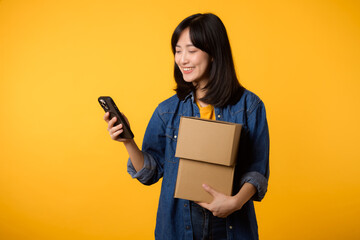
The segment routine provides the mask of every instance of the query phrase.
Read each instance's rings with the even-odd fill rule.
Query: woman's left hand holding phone
[[[107,129],[109,132],[111,139],[121,142],[129,142],[134,139],[130,139],[120,138],[119,135],[124,131],[123,129],[123,125],[121,124],[114,126],[115,122],[116,124],[117,118],[115,117],[114,116],[111,120],[109,112],[106,112],[104,116],[104,120],[108,123],[108,127]],[[121,113],[128,125],[130,125],[128,120],[125,115]]]

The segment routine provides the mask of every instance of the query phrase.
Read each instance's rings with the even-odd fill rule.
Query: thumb
[[[212,188],[206,184],[203,184],[202,186],[204,189],[206,191],[214,197],[219,193]]]

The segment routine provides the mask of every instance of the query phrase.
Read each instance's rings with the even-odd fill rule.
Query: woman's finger
[[[112,134],[113,134],[118,131],[123,129],[121,128],[123,127],[122,124],[120,124],[116,126],[109,129],[109,133]]]
[[[108,123],[108,130],[109,130],[113,127],[117,120],[116,116],[115,118],[114,116]]]
[[[115,132],[111,135],[111,137],[113,140],[117,139],[117,138],[123,131],[123,129],[119,130]]]
[[[103,115],[105,116],[103,117],[106,122],[108,123],[109,121],[109,112],[107,112]]]

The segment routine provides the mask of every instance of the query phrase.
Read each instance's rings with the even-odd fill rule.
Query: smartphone
[[[121,138],[131,139],[134,138],[134,135],[131,130],[129,126],[124,118],[118,109],[115,103],[111,97],[107,96],[102,96],[98,98],[98,101],[105,112],[109,112],[110,114],[109,119],[111,119],[116,116],[117,120],[114,125],[115,126],[119,124],[122,124],[123,126],[123,131],[120,135]]]

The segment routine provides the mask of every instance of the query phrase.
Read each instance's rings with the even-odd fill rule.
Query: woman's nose
[[[189,59],[188,61],[188,55],[184,52],[181,56],[180,60],[182,64],[188,63]]]

